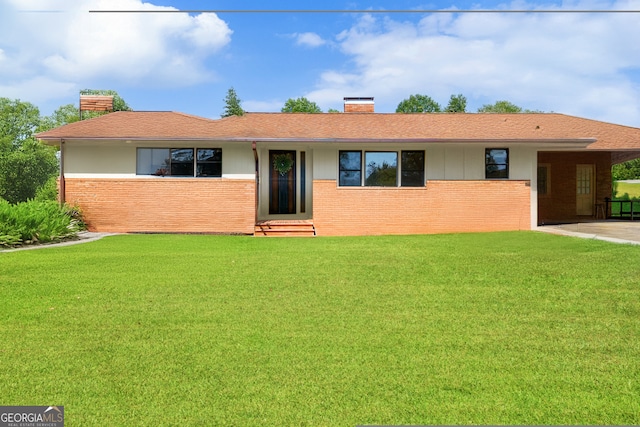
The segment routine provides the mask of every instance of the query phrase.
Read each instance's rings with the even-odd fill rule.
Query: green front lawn
[[[528,232],[390,237],[287,239],[224,236],[138,235],[109,237],[93,243],[0,254],[0,405],[63,405],[69,426],[207,425],[312,426],[353,426],[362,424],[640,424],[640,247]]]

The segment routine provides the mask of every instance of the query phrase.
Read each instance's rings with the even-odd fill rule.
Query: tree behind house
[[[640,179],[640,159],[635,159],[627,162],[615,165],[612,168],[612,177],[614,181],[623,180],[631,180]]]
[[[281,110],[281,112],[286,113],[322,113],[322,111],[316,103],[311,101],[304,97],[299,97],[301,98],[293,99],[291,98],[287,100],[284,106]]]
[[[404,100],[399,103],[396,109],[396,113],[428,113],[441,112],[442,110],[441,106],[428,95],[415,94]]]
[[[494,104],[486,104],[479,108],[478,111],[480,113],[520,113],[523,111],[522,108],[510,102],[505,100],[495,102]]]
[[[238,97],[235,90],[232,86],[228,91],[226,96],[224,100],[225,102],[225,108],[223,113],[220,117],[240,116],[244,115],[245,111],[241,108],[241,101]]]
[[[72,104],[66,104],[57,109],[49,116],[42,117],[38,127],[37,132],[43,132],[68,124],[76,122],[80,120],[78,107]]]
[[[451,95],[450,99],[445,111],[451,113],[462,113],[466,112],[467,98],[461,94],[456,95]]]
[[[69,104],[59,107],[51,116],[41,117],[38,108],[30,103],[0,97],[0,197],[12,203],[19,203],[36,197],[43,198],[49,198],[55,193],[52,189],[52,183],[60,170],[55,148],[47,146],[36,140],[34,136],[35,132],[42,132],[74,122],[79,121],[79,107]],[[87,89],[80,92],[81,95],[102,95],[114,97],[114,111],[127,111],[131,110],[127,103],[113,90],[97,90]],[[84,118],[95,117],[109,112],[86,112]]]
[[[0,98],[0,139],[4,139],[12,147],[4,146],[4,148],[14,148],[19,149],[26,140],[32,138],[34,131],[37,129],[40,122],[40,113],[38,108],[34,105],[30,103],[6,98]]]
[[[58,164],[54,149],[46,146],[36,140],[33,135],[40,125],[40,116],[38,108],[29,103],[0,97],[0,197],[11,203],[18,203],[35,197],[38,189],[42,187],[51,177],[56,175]]]
[[[80,95],[88,95],[109,96],[113,96],[113,111],[132,111],[132,109],[120,95],[116,91],[112,90],[90,89],[85,89],[80,91]]]

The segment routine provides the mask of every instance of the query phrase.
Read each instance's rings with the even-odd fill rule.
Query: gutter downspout
[[[252,148],[254,156],[255,164],[255,180],[256,184],[255,201],[255,224],[259,223],[258,222],[259,195],[259,162],[256,143],[254,140],[252,143]]]
[[[66,190],[64,170],[64,146],[65,142],[63,138],[60,141],[60,166],[59,189],[59,201],[61,205],[64,205],[66,201]]]

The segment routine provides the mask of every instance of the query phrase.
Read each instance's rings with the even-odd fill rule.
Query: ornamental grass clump
[[[84,227],[79,210],[65,205],[61,207],[56,201],[29,201],[13,205],[0,198],[0,246],[7,247],[28,244],[49,243],[75,237]]]

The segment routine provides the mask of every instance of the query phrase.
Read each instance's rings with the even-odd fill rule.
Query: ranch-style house
[[[612,195],[611,165],[640,157],[640,129],[554,113],[485,114],[453,113],[413,114],[375,113],[373,98],[344,98],[344,113],[251,113],[214,120],[175,112],[116,112],[70,124],[36,135],[44,143],[61,147],[60,198],[81,208],[90,230],[109,232],[163,232],[304,235],[369,235],[530,230],[542,224],[578,221],[607,216],[605,200]]]

